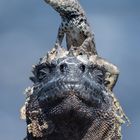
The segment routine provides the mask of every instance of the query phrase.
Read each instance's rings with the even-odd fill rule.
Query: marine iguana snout
[[[39,63],[33,67],[33,77],[30,78],[34,83],[32,87],[27,88],[26,93],[26,101],[21,111],[21,115],[26,118],[27,126],[27,135],[26,140],[89,140],[114,139],[121,140],[121,125],[123,122],[125,116],[122,111],[121,107],[117,106],[117,100],[111,91],[105,86],[107,69],[98,59],[94,59],[94,56],[89,56],[87,53],[76,53],[76,55],[74,51],[66,51],[60,47],[58,50],[54,49],[50,52],[44,57],[40,59]],[[82,52],[78,50],[77,50],[77,52]]]

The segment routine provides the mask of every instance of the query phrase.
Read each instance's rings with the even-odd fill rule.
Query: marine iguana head
[[[38,99],[39,103],[42,108],[49,108],[47,113],[52,117],[52,116],[56,116],[58,117],[60,115],[78,111],[84,115],[86,117],[93,117],[93,110],[96,109],[103,109],[103,107],[111,105],[110,104],[110,100],[107,92],[104,85],[104,69],[99,67],[88,61],[88,58],[85,56],[77,56],[69,55],[71,56],[67,56],[60,58],[56,58],[47,63],[47,60],[44,64],[44,60],[37,65],[34,70],[35,76],[36,79],[35,84],[39,84],[40,88],[38,92],[37,91]],[[78,113],[74,113],[78,115],[80,114]],[[78,117],[82,117],[84,116],[80,116]]]
[[[26,106],[26,119],[28,126],[28,140],[35,138],[38,140],[42,140],[46,139],[51,140],[59,139],[64,140],[80,140],[85,138],[88,140],[88,137],[94,135],[98,139],[107,138],[110,134],[112,138],[115,133],[104,134],[112,129],[116,130],[120,125],[115,117],[115,113],[112,103],[112,97],[106,89],[104,85],[104,69],[95,65],[91,62],[86,54],[82,55],[74,55],[74,53],[69,53],[62,50],[58,52],[54,51],[49,54],[49,56],[45,57],[34,67],[33,71],[34,77],[31,78],[34,83],[32,88],[28,89],[27,93]]]

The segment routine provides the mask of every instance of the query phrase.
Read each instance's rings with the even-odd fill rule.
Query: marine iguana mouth
[[[94,106],[96,103],[96,106],[100,104],[102,102],[104,102],[106,97],[107,93],[106,91],[102,89],[102,87],[97,84],[93,81],[90,81],[89,83],[88,79],[82,79],[79,77],[80,80],[78,81],[69,81],[62,78],[60,78],[54,81],[51,81],[45,85],[43,87],[39,92],[39,97],[41,102],[42,99],[42,101],[44,100],[49,103],[50,102],[55,101],[60,99],[64,99],[68,97],[73,95],[79,98],[79,100],[81,100],[91,106]]]

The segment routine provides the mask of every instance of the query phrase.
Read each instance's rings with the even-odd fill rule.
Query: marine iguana
[[[24,140],[121,140],[121,126],[125,121],[125,115],[122,109],[114,95],[105,85],[105,77],[106,69],[102,66],[97,63],[93,60],[93,56],[89,55],[85,52],[78,54],[80,50],[72,50],[66,51],[62,48],[59,48],[59,50],[53,49],[50,53],[41,59],[39,63],[33,67],[33,72],[34,76],[30,78],[34,83],[34,85],[26,90],[27,96],[25,104],[21,111],[22,117],[26,118],[27,126],[27,136]]]

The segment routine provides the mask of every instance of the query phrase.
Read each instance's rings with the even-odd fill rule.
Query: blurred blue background
[[[25,135],[26,135],[25,122],[19,119],[19,110],[25,100],[25,97],[23,93],[25,88],[32,84],[28,78],[31,74],[31,66],[38,62],[39,58],[43,56],[53,47],[60,22],[60,18],[58,14],[42,0],[41,1],[35,0],[0,0],[0,127],[0,140],[22,140]],[[115,0],[117,1],[109,0],[80,0],[86,12],[91,27],[95,34],[97,49],[100,55],[118,66],[120,70],[120,76],[117,84],[114,90],[132,124],[128,127],[124,125],[123,128],[123,140],[140,140],[140,90],[140,42],[140,0]]]

